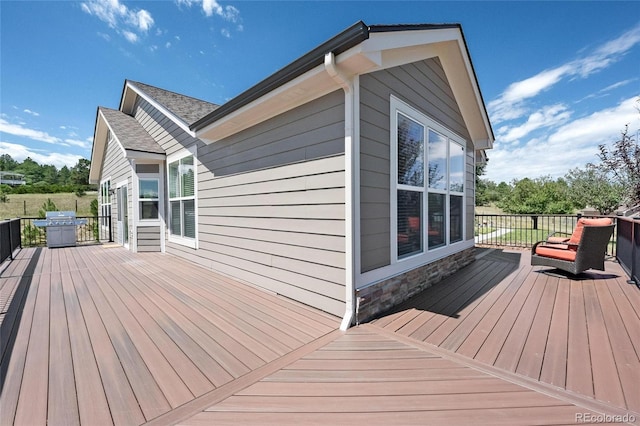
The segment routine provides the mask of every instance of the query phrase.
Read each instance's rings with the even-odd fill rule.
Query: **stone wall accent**
[[[471,263],[475,260],[475,247],[465,250],[422,266],[399,275],[379,282],[365,288],[356,291],[356,296],[359,300],[359,306],[356,320],[360,323],[373,319],[377,315],[386,311],[440,281]]]

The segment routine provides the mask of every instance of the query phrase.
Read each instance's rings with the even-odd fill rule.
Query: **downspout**
[[[324,58],[324,66],[329,76],[341,86],[345,93],[345,137],[344,141],[345,163],[345,255],[346,259],[345,266],[346,279],[345,284],[345,313],[340,326],[341,331],[347,330],[351,325],[354,319],[356,306],[355,301],[355,284],[354,229],[354,188],[355,182],[354,171],[354,115],[355,101],[353,80],[345,76],[341,71],[337,69],[333,52],[328,52]]]

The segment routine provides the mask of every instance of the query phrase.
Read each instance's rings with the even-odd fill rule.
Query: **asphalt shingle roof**
[[[218,105],[198,99],[173,92],[138,82],[129,80],[129,82],[141,90],[146,94],[165,107],[188,125],[190,125],[204,117],[219,107]]]
[[[162,148],[153,138],[150,134],[145,131],[141,124],[132,117],[120,111],[102,107],[98,108],[103,115],[117,138],[123,146],[125,150],[131,150],[143,152],[165,154],[165,152]]]

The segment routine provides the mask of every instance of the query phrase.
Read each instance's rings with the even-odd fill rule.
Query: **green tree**
[[[498,205],[508,213],[519,214],[564,214],[573,212],[575,208],[573,204],[568,198],[568,187],[566,181],[559,179],[555,181],[548,176],[535,179],[524,178],[513,182],[513,188]]]
[[[18,162],[13,159],[9,154],[4,154],[0,155],[0,171],[14,171],[18,165]]]
[[[51,211],[57,211],[58,209],[54,202],[53,202],[49,197],[45,203],[44,202],[39,212],[38,217],[42,219],[46,217],[46,212]]]
[[[579,208],[592,207],[596,209],[600,214],[607,215],[613,212],[621,203],[625,193],[625,189],[622,185],[615,181],[611,173],[604,168],[593,164],[587,164],[585,169],[576,168],[569,171],[565,178],[569,186],[569,196],[572,202]]]
[[[15,171],[24,174],[26,182],[31,184],[39,182],[44,180],[44,173],[42,167],[36,162],[29,157],[27,157],[23,162],[16,167]]]
[[[72,184],[71,179],[71,172],[69,168],[65,165],[59,170],[58,175],[58,183],[63,186],[70,185]]]
[[[71,170],[71,182],[73,185],[85,187],[89,185],[90,160],[85,159],[81,158],[75,166]]]
[[[566,181],[559,179],[555,181],[548,176],[535,179],[526,178],[514,181],[513,188],[507,196],[497,204],[507,213],[520,214],[531,214],[534,222],[534,229],[537,229],[537,216],[532,216],[538,214],[566,214],[574,212],[575,208],[568,195],[568,187]]]
[[[52,165],[42,165],[43,179],[44,182],[50,185],[54,185],[58,183],[58,171],[56,167]]]
[[[477,163],[475,169],[475,202],[476,206],[484,206],[489,204],[488,192],[490,181],[485,180],[480,178],[485,174],[486,170],[486,163]]]
[[[640,148],[633,137],[629,133],[628,124],[621,133],[620,139],[614,143],[612,147],[608,147],[605,145],[599,145],[599,157],[605,170],[614,176],[618,184],[622,185],[625,190],[623,202],[630,206],[640,204]]]

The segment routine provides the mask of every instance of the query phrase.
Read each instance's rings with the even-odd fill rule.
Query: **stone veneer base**
[[[360,323],[373,319],[377,315],[390,309],[394,306],[406,300],[427,288],[428,288],[471,263],[475,260],[475,247],[465,250],[382,281],[356,291],[356,296],[359,300],[359,306],[356,320]]]

